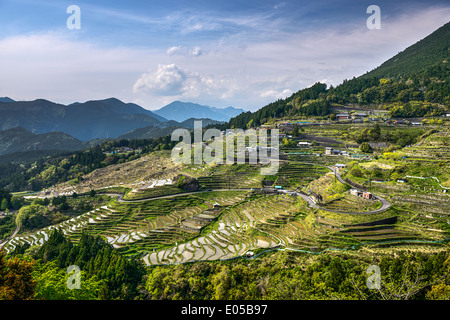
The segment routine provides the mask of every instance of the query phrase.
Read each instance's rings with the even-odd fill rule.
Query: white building
[[[306,142],[300,141],[302,142],[298,142],[298,146],[301,147],[307,147],[307,148],[311,146],[311,143],[307,142]]]

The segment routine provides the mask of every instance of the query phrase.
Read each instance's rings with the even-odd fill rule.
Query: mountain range
[[[84,142],[73,137],[63,132],[52,132],[41,134],[32,133],[20,127],[16,127],[8,130],[0,131],[0,155],[11,154],[11,153],[33,151],[51,150],[72,151],[78,150],[92,145],[88,142]]]
[[[26,101],[6,102],[0,103],[0,130],[10,129],[16,127],[21,127],[31,132],[40,134],[45,133],[59,131],[66,133],[77,139],[84,141],[101,138],[113,138],[137,128],[149,126],[162,127],[162,122],[152,112],[134,104],[126,104],[115,98],[95,101],[88,101],[84,103],[75,103],[67,106],[42,99],[38,99],[33,101]]]
[[[169,120],[174,120],[180,122],[184,121],[190,118],[207,118],[219,121],[227,121],[245,111],[245,110],[232,107],[220,108],[206,106],[188,102],[175,101],[158,110],[155,110],[154,113],[165,118]]]
[[[83,103],[76,102],[69,105],[64,105],[41,99],[30,101],[15,101],[7,97],[0,97],[0,130],[12,130],[0,133],[0,154],[30,150],[47,150],[55,148],[59,150],[68,150],[85,146],[87,141],[109,138],[146,138],[166,135],[176,127],[192,128],[194,120],[202,118],[204,126],[219,121],[225,127],[245,128],[251,123],[257,126],[272,117],[288,117],[300,114],[308,116],[327,116],[332,108],[352,104],[361,104],[368,108],[398,103],[403,104],[415,102],[404,109],[398,108],[394,112],[402,117],[420,116],[424,114],[439,114],[450,107],[450,69],[448,64],[450,43],[450,22],[430,35],[391,58],[373,70],[359,77],[346,81],[334,88],[318,83],[309,88],[300,90],[289,97],[272,103],[253,113],[231,107],[221,109],[188,102],[175,101],[160,109],[151,111],[133,103],[125,103],[115,98],[88,101]]]
[[[72,151],[87,148],[105,139],[131,139],[154,138],[167,135],[177,128],[193,128],[194,120],[202,120],[203,126],[219,123],[219,121],[202,117],[203,113],[212,116],[219,115],[212,107],[211,112],[207,112],[208,107],[202,106],[201,112],[197,112],[198,108],[184,114],[190,117],[181,121],[169,120],[164,117],[133,103],[125,103],[115,98],[88,101],[83,103],[77,102],[68,105],[64,105],[41,99],[30,101],[15,101],[7,97],[0,97],[0,155],[12,154],[19,152],[34,152],[54,150],[65,151]],[[186,103],[186,110],[190,110],[191,103]],[[179,108],[185,103],[178,103]],[[165,109],[167,114],[170,109],[170,107]],[[223,120],[223,115],[219,118]]]
[[[4,102],[6,103],[11,102],[15,102],[14,100],[8,97],[0,97],[0,102]]]
[[[192,128],[194,119],[202,118],[205,125],[230,119],[232,115],[240,113],[240,109],[230,107],[225,109],[213,108],[188,103],[176,102],[153,112],[133,103],[125,103],[115,98],[88,101],[83,103],[77,102],[67,105],[60,104],[42,99],[31,101],[15,101],[4,96],[0,101],[0,131],[20,127],[32,133],[41,134],[52,132],[63,132],[81,141],[89,141],[94,139],[111,138],[117,138],[136,129],[146,128],[149,133],[144,136],[158,136],[163,133],[159,129],[170,127],[179,127]],[[131,135],[136,137],[136,132]],[[229,113],[228,119],[226,113]]]

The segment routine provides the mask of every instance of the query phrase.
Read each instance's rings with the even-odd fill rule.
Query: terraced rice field
[[[402,153],[403,152],[410,158],[414,159],[435,161],[448,160],[448,156],[450,153],[450,143],[448,142],[450,138],[449,134],[445,132],[439,132],[429,136],[423,141],[413,146],[402,149]]]
[[[411,186],[373,184],[373,192],[389,199],[394,205],[386,212],[367,215],[349,215],[310,208],[302,198],[286,194],[272,195],[255,195],[245,190],[228,192],[227,189],[248,189],[261,187],[260,167],[245,165],[225,165],[198,169],[196,177],[203,188],[223,191],[199,193],[130,203],[111,201],[109,205],[101,207],[74,218],[31,234],[15,237],[4,246],[8,253],[20,244],[40,245],[46,242],[53,227],[60,229],[73,241],[78,241],[83,231],[99,235],[127,256],[139,256],[148,265],[183,263],[202,260],[230,259],[245,255],[250,251],[259,252],[278,247],[317,252],[330,249],[344,250],[364,244],[379,245],[387,241],[398,243],[405,241],[441,241],[448,238],[450,227],[450,194],[425,192],[410,192]],[[329,170],[320,166],[292,161],[281,166],[277,176],[276,184],[291,189],[321,184],[325,188],[341,186],[331,175],[325,175]],[[168,182],[172,175],[172,171],[165,175],[161,167],[148,176],[148,180],[128,186],[135,191],[128,197],[137,199],[179,192]],[[378,203],[346,194],[325,204],[327,209],[348,212],[356,211],[360,212],[374,210]],[[108,172],[114,177],[119,173]],[[346,192],[344,188],[337,193]]]
[[[278,175],[278,179],[276,184],[282,186],[286,188],[304,186],[328,172],[331,171],[330,170],[321,166],[317,166],[309,164],[291,161],[291,162],[281,165],[277,175]]]
[[[201,176],[197,178],[198,181],[201,187],[205,189],[234,189],[257,188],[261,187],[262,178],[259,174],[260,167],[256,166],[248,166],[247,170],[237,171],[230,174],[225,166],[220,169],[213,171],[207,176]]]
[[[183,263],[191,261],[204,260],[229,259],[243,255],[247,252],[255,249],[272,247],[280,244],[280,240],[284,243],[290,241],[288,236],[282,239],[278,236],[258,229],[264,227],[258,223],[263,224],[272,219],[284,218],[290,216],[290,212],[295,210],[296,199],[288,196],[278,196],[274,197],[265,197],[255,200],[246,202],[224,209],[219,218],[214,229],[209,232],[187,242],[175,245],[164,250],[152,252],[144,256],[145,263],[149,265],[173,263]],[[254,235],[254,230],[257,230],[258,236]]]
[[[154,187],[135,189],[125,195],[124,198],[126,200],[135,200],[146,199],[154,197],[158,197],[168,195],[172,195],[185,192],[186,191],[171,184],[158,185]],[[161,180],[164,181],[166,180]]]
[[[323,205],[324,208],[331,210],[343,212],[362,212],[371,211],[377,209],[382,206],[380,201],[364,199],[364,198],[351,195],[348,195],[332,201]]]
[[[53,229],[57,229],[61,231],[72,241],[78,241],[81,237],[82,231],[86,229],[87,227],[95,225],[106,225],[118,219],[117,211],[116,212],[108,206],[102,206],[102,207],[88,212],[82,215],[72,218],[61,223],[44,228],[37,232],[27,235],[17,236],[5,243],[3,247],[7,253],[15,249],[19,245],[23,245],[27,243],[32,246],[35,245],[41,245],[48,240],[48,237]]]
[[[179,173],[182,168],[180,165],[175,165],[171,160],[170,153],[162,151],[157,154],[153,154],[125,163],[113,165],[98,169],[84,176],[82,181],[76,184],[72,181],[67,182],[60,184],[48,189],[47,191],[58,193],[60,195],[70,195],[74,192],[79,194],[88,192],[92,189],[96,190],[115,187],[128,187],[133,189],[142,187],[142,185],[157,180],[170,180]]]
[[[214,222],[214,227],[207,232],[187,241],[176,243],[160,250],[156,249],[142,257],[147,265],[174,264],[202,260],[231,259],[245,254],[249,251],[258,251],[278,247],[312,251],[318,251],[326,249],[345,249],[369,242],[376,244],[381,241],[420,238],[418,234],[398,224],[396,219],[379,219],[386,216],[390,217],[393,213],[381,213],[365,218],[366,224],[347,223],[343,220],[338,220],[328,217],[328,212],[312,211],[301,198],[285,195],[256,197],[223,210],[218,220]],[[357,221],[358,217],[351,217]]]

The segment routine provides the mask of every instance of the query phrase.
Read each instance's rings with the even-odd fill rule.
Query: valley
[[[273,101],[253,111],[230,107],[216,108],[189,102],[175,101],[156,111],[114,98],[62,104],[43,99],[16,101],[6,97],[0,99],[0,299],[85,300],[290,300],[357,300],[449,300],[450,294],[450,72],[448,64],[450,22],[370,71],[334,86],[319,82],[294,92],[282,89],[290,95],[280,99],[275,90],[255,92],[261,98],[274,97]],[[154,90],[170,96],[160,98],[166,104],[170,97],[188,97],[183,90],[194,90],[198,95],[218,93],[214,81],[172,65],[159,65],[157,73],[143,73],[133,88],[133,94]],[[196,53],[191,60],[207,58],[206,51],[173,47],[163,50],[170,56]],[[78,291],[68,287],[69,279],[73,279],[67,268],[78,267],[82,285]],[[380,282],[375,290],[368,281],[377,275]],[[205,92],[196,90],[199,84],[211,86]],[[235,89],[229,88],[218,95],[224,97]],[[195,124],[198,119],[204,124],[201,128]]]
[[[408,178],[408,183],[399,183],[392,174],[407,161],[415,164],[402,177],[418,174],[415,168],[450,168],[448,150],[445,146],[447,132],[435,132],[413,146],[397,150],[398,156],[387,154],[376,159],[355,161],[350,157],[327,155],[323,146],[321,156],[299,155],[294,152],[282,153],[283,163],[275,177],[260,176],[259,165],[240,164],[224,165],[173,165],[168,152],[156,152],[132,161],[98,169],[84,176],[82,181],[58,184],[37,194],[25,196],[27,200],[63,197],[90,198],[89,193],[95,189],[96,197],[103,197],[103,205],[54,225],[35,231],[20,230],[18,234],[1,246],[9,253],[19,246],[27,244],[31,247],[41,245],[47,240],[52,229],[58,229],[74,242],[79,241],[83,232],[100,236],[126,256],[139,258],[148,266],[251,257],[274,250],[289,250],[314,254],[336,250],[355,250],[383,248],[387,245],[393,249],[415,247],[425,251],[441,247],[445,250],[450,227],[449,204],[450,200],[445,187],[432,180]],[[369,200],[351,194],[352,184],[369,187],[376,200]],[[195,190],[185,190],[176,182],[182,176],[197,180],[198,186]],[[428,156],[431,146],[443,161],[430,163]],[[365,180],[378,169],[383,181]],[[337,161],[346,163],[344,169],[334,169]],[[401,154],[413,155],[417,157],[405,159]],[[361,176],[355,175],[356,168],[364,172]],[[440,176],[445,185],[448,178]],[[320,201],[315,197],[321,195]]]

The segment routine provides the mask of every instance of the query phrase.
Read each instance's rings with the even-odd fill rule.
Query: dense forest
[[[428,36],[409,47],[395,56],[388,60],[378,67],[362,76],[363,77],[371,77],[375,76],[380,77],[407,77],[419,70],[431,70],[436,66],[442,65],[443,62],[447,63],[449,57],[450,35],[450,21]]]
[[[19,247],[9,257],[0,252],[0,299],[159,299],[220,300],[249,300],[334,299],[395,300],[450,299],[450,252],[428,254],[400,251],[395,255],[362,257],[341,253],[322,255],[312,255],[287,251],[270,253],[254,259],[240,258],[227,261],[198,262],[194,264],[169,265],[145,268],[140,261],[125,258],[99,237],[84,235],[78,244],[73,244],[60,233],[54,232],[47,243],[39,248]],[[66,285],[70,275],[66,269],[72,265],[78,266],[81,272],[81,286],[79,290],[69,289]],[[367,270],[370,265],[379,266],[381,282],[379,289],[370,289],[367,284],[370,279]]]
[[[13,261],[19,256],[28,262],[27,266],[31,265],[33,269],[26,272],[34,279],[28,281],[28,286],[32,285],[33,289],[28,291],[28,298],[35,299],[76,299],[80,300],[91,299],[100,299],[104,300],[117,299],[129,300],[139,296],[139,287],[146,272],[141,262],[123,257],[118,251],[99,237],[86,234],[83,234],[78,244],[74,244],[65,238],[61,232],[54,230],[45,244],[37,248],[26,245],[17,248],[11,255],[16,257],[6,261]],[[78,266],[81,272],[81,283],[80,290],[71,289],[66,285],[68,277],[67,268],[73,265]],[[0,288],[8,287],[7,283],[2,282],[2,261],[5,265],[5,256],[0,256]],[[0,290],[0,299],[16,298],[2,295]],[[13,294],[21,294],[20,290],[16,290]],[[12,271],[21,272],[13,269]]]
[[[299,116],[325,116],[331,113],[331,107],[336,107],[356,104],[370,108],[384,109],[389,111],[390,116],[406,118],[411,117],[438,116],[450,109],[450,70],[447,64],[440,66],[431,67],[423,72],[411,74],[406,78],[398,77],[394,78],[366,77],[354,78],[350,80],[344,80],[342,84],[336,87],[327,88],[325,84],[317,83],[311,87],[301,90],[289,97],[269,104],[255,112],[249,112],[243,113],[231,119],[228,124],[221,126],[225,128],[246,128],[263,124],[273,119],[283,118],[288,119],[294,119]]]
[[[82,176],[91,172],[99,168],[118,163],[122,163],[136,159],[143,155],[159,150],[170,150],[178,142],[172,142],[169,134],[168,136],[150,139],[135,139],[131,140],[125,139],[109,141],[90,149],[51,156],[43,157],[38,160],[14,162],[4,164],[0,164],[0,189],[4,189],[8,191],[17,191],[30,190],[37,191],[58,183],[74,179],[81,179]],[[125,147],[138,151],[111,153],[112,151]]]

